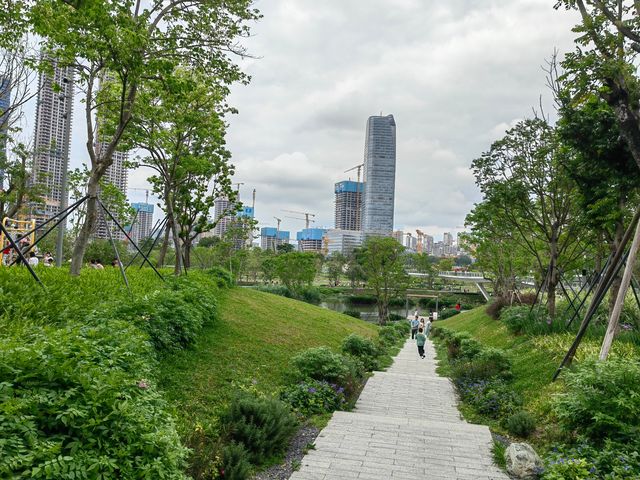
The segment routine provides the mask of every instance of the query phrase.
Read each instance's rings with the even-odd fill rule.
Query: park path
[[[488,426],[469,424],[460,418],[453,386],[449,380],[436,374],[435,349],[429,340],[425,346],[426,359],[420,359],[414,341],[408,339],[390,368],[384,372],[376,372],[367,382],[353,412],[335,412],[327,426],[322,430],[315,442],[315,447],[301,460],[301,468],[291,476],[290,480],[358,479],[439,480],[469,480],[508,479],[507,475],[493,465],[491,452],[492,440]]]

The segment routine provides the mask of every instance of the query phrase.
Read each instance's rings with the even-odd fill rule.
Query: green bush
[[[361,318],[361,312],[357,310],[352,310],[348,309],[343,312],[346,315],[359,319]]]
[[[221,476],[226,480],[245,480],[249,478],[251,474],[251,465],[248,458],[248,454],[243,445],[232,442],[224,447],[222,458]]]
[[[466,332],[462,331],[460,332],[448,331],[444,339],[447,350],[448,357],[451,359],[457,359],[461,352],[461,344],[463,340],[471,339],[472,338],[470,334]]]
[[[128,322],[99,319],[95,323],[69,324],[63,327],[29,327],[19,336],[0,338],[0,465],[0,478],[86,478],[88,471],[93,478],[183,478],[186,450],[181,444],[166,406],[154,386],[152,363],[153,352],[143,333]]]
[[[617,359],[611,359],[605,362],[589,362],[579,365],[575,370],[565,372],[566,391],[556,396],[554,409],[561,425],[568,431],[577,431],[595,441],[601,441],[607,438],[623,442],[637,438],[640,427],[640,364],[636,361]]]
[[[377,302],[376,298],[372,295],[361,295],[353,294],[355,295],[351,295],[346,298],[347,302],[348,302],[352,304],[363,304],[369,305],[374,304]]]
[[[389,313],[389,320],[395,322],[407,321],[406,320],[406,318],[402,315],[394,313]]]
[[[289,440],[295,431],[297,426],[296,420],[283,402],[272,398],[256,398],[244,394],[236,397],[232,402],[227,411],[221,415],[221,424],[231,440],[243,445],[247,452],[249,460],[256,465],[260,465],[275,455],[282,453],[286,449]]]
[[[293,357],[292,362],[297,372],[298,379],[311,379],[341,384],[349,374],[349,367],[344,356],[335,353],[327,347],[322,346],[305,350]]]
[[[536,429],[536,421],[532,414],[525,411],[519,411],[508,417],[505,422],[505,427],[511,434],[519,437],[526,438]]]
[[[476,340],[472,338],[463,338],[460,342],[458,357],[461,359],[470,360],[480,354],[483,349],[482,344]]]
[[[522,404],[522,400],[517,393],[515,393],[509,385],[502,380],[497,380],[457,380],[456,383],[462,399],[472,406],[480,413],[496,419],[512,414],[518,410]]]
[[[600,479],[616,480],[640,478],[640,445],[636,442],[619,443],[606,439],[603,444],[596,446],[583,440],[575,445],[558,445],[551,450],[545,458],[545,469],[542,476],[542,480],[567,480]]]
[[[219,266],[215,266],[211,268],[206,270],[206,274],[212,278],[215,282],[218,288],[232,288],[235,284],[235,279],[232,273],[226,269]]]
[[[445,309],[438,314],[438,319],[441,320],[447,319],[459,314],[460,312],[459,310],[453,309]]]
[[[409,335],[410,331],[411,331],[411,327],[409,323],[405,318],[400,318],[399,321],[393,323],[392,326],[401,333],[405,336]]]
[[[379,351],[375,344],[369,339],[353,333],[346,337],[345,337],[342,343],[342,352],[349,355],[359,358],[367,371],[372,371],[378,369],[378,359]]]
[[[519,334],[523,333],[529,324],[533,321],[530,314],[530,306],[514,306],[502,309],[499,318],[505,325],[510,332],[514,334]]]
[[[297,298],[305,302],[316,305],[321,302],[321,295],[320,290],[316,287],[305,287],[300,290]]]
[[[502,350],[493,348],[484,348],[471,359],[460,358],[452,364],[452,371],[451,376],[455,379],[470,381],[495,379],[499,378],[505,380],[511,378],[511,363],[509,359]]]
[[[307,417],[312,415],[332,412],[343,408],[346,404],[345,389],[335,384],[313,380],[309,380],[285,387],[280,396],[281,400],[290,405],[293,410]]]

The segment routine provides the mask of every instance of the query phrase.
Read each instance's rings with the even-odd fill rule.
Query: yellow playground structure
[[[23,220],[6,217],[2,220],[2,224],[8,233],[12,238],[21,248],[31,246],[35,241],[35,234],[36,220]],[[0,231],[1,260],[0,265],[11,265],[17,257],[17,253],[11,247],[9,240],[1,229]]]

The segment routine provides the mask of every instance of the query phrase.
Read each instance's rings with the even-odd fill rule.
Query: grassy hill
[[[284,383],[284,377],[290,358],[300,351],[310,347],[325,345],[338,350],[344,337],[352,333],[373,337],[377,330],[376,326],[348,316],[298,301],[251,289],[237,288],[220,292],[219,319],[202,330],[195,348],[166,357],[161,363],[160,376],[165,396],[175,408],[179,431],[188,445],[193,448],[200,440],[191,434],[201,428],[208,438],[214,437],[217,429],[217,415],[235,389],[240,388],[256,389],[262,392],[271,392]]]

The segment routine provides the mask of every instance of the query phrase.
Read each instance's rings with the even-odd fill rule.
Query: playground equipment
[[[34,244],[35,240],[36,220],[24,220],[5,217],[2,221],[3,228],[0,231],[0,235],[1,257],[0,266],[7,265],[14,263],[18,256],[18,254],[12,246],[8,236],[9,235],[13,238],[20,239],[18,244],[20,247]]]

